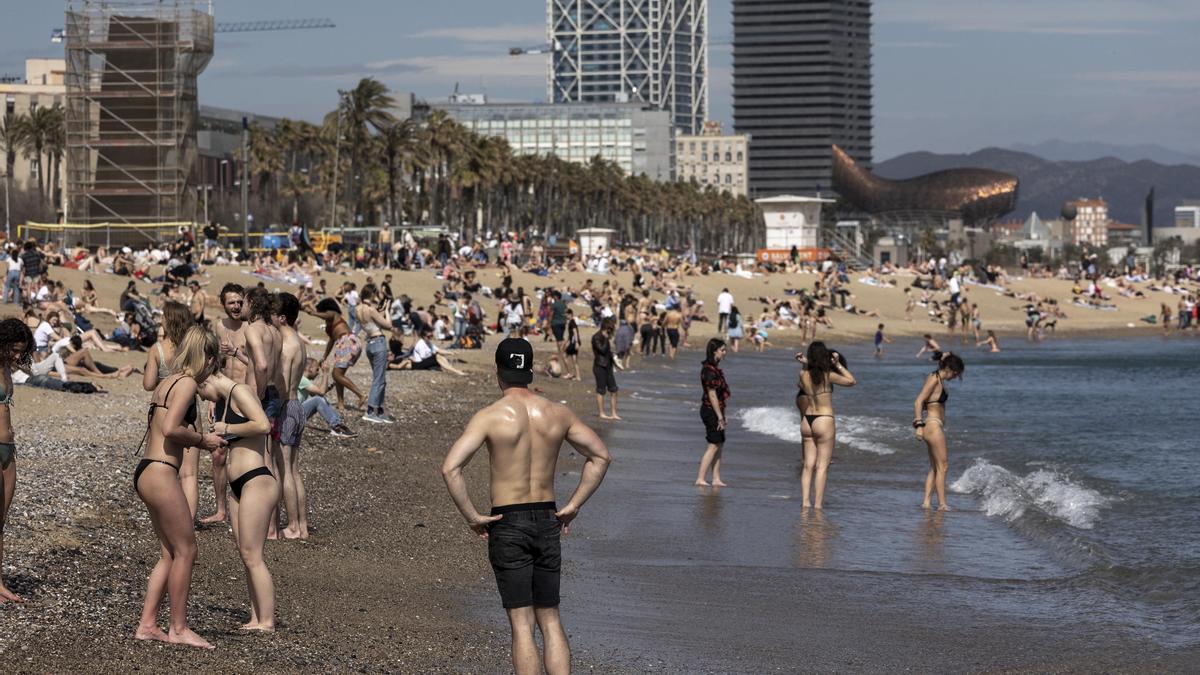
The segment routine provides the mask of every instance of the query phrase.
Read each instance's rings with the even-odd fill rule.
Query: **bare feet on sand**
[[[208,642],[190,629],[185,629],[178,631],[171,629],[168,635],[167,641],[174,644],[178,644],[206,649],[215,649],[214,645]]]
[[[225,521],[227,517],[226,511],[219,511],[218,512],[210,516],[201,519],[199,522],[203,524],[220,523]]]
[[[253,621],[242,625],[238,630],[248,631],[274,632],[274,628],[273,624],[264,624],[260,622]]]
[[[715,487],[725,487],[728,485],[718,479],[712,482],[712,486]]]
[[[169,642],[167,633],[163,631],[155,625],[145,627],[140,625],[135,631],[135,639],[140,640]]]
[[[604,414],[600,414],[600,419],[606,420],[610,420],[614,419],[612,416]]]
[[[3,604],[11,602],[16,603],[23,603],[24,599],[7,588],[4,584],[0,583],[0,604]]]
[[[294,540],[303,538],[299,530],[294,530],[290,528],[285,528],[282,532],[282,538],[288,540]]]
[[[697,479],[694,484],[694,485],[704,487],[711,487],[710,484],[702,479]]]

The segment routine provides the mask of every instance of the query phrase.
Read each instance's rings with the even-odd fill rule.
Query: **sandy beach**
[[[163,670],[180,668],[231,671],[507,672],[509,639],[482,544],[468,531],[447,497],[438,470],[443,454],[473,411],[498,395],[490,364],[494,337],[483,350],[457,353],[468,376],[462,379],[446,373],[389,373],[388,409],[399,421],[391,428],[350,421],[360,437],[345,441],[329,437],[318,417],[310,421],[301,452],[314,528],[311,542],[269,542],[266,555],[277,582],[279,630],[275,635],[241,635],[234,629],[249,617],[241,566],[227,526],[207,526],[198,533],[200,549],[190,604],[192,626],[219,647],[210,653],[135,642],[131,637],[157,547],[145,509],[132,490],[133,453],[143,433],[147,398],[138,378],[101,381],[109,393],[85,396],[18,387],[13,415],[18,442],[19,482],[6,530],[6,579],[28,602],[0,608],[0,652],[15,655],[14,668],[32,672]],[[1059,298],[1069,318],[1058,323],[1061,334],[1084,335],[1119,332],[1155,335],[1162,329],[1138,323],[1139,317],[1156,312],[1160,299],[1116,299],[1117,310],[1104,312],[1070,306],[1070,281],[1030,280],[1013,283],[1013,290]],[[746,314],[759,308],[749,298],[812,284],[813,274],[744,279],[727,275],[686,278],[712,316],[720,289],[728,287]],[[594,632],[577,640],[568,607],[564,614],[579,670],[671,670],[670,664],[622,659],[622,646]],[[926,320],[904,321],[902,290],[854,283],[855,305],[882,312],[889,336],[913,336],[939,328]],[[1025,330],[1021,303],[985,288],[970,288],[968,298],[981,304],[985,328],[1016,334]],[[589,422],[597,422],[586,382],[534,381],[551,398],[570,402]],[[430,271],[394,272],[393,289],[424,304],[441,285]],[[835,331],[818,335],[848,341],[869,338],[880,319],[834,313]],[[526,290],[610,279],[629,284],[629,276],[564,275],[550,279],[518,273],[513,284]],[[1175,666],[1104,657],[1109,661],[1065,660],[1052,670],[1089,670],[1102,663],[1123,669],[1171,670]],[[113,307],[127,277],[90,275],[103,306]],[[251,285],[258,280],[234,267],[211,268],[207,290],[214,296],[226,280]],[[486,461],[476,459],[469,478],[479,507],[486,506]],[[208,459],[201,459],[201,515],[213,510]],[[97,355],[110,365],[142,364],[144,353]],[[78,290],[85,274],[53,267],[51,276]],[[877,670],[884,663],[828,660],[829,668]],[[574,485],[573,459],[567,456],[560,468],[560,490]],[[693,324],[693,346],[715,333],[715,323]],[[361,384],[370,382],[365,358],[350,373]],[[312,317],[303,317],[302,331],[324,338]],[[480,272],[484,285],[500,285],[494,268]],[[997,660],[991,667],[1023,669],[1020,662]],[[540,358],[552,349],[538,337],[533,339]],[[101,330],[111,330],[112,320],[92,315]],[[795,331],[772,332],[785,345]],[[344,278],[327,274],[332,289]],[[586,519],[581,517],[580,537],[587,537]],[[624,397],[623,410],[639,404]],[[363,282],[364,273],[343,277]],[[288,287],[267,281],[267,289]],[[484,304],[494,318],[495,304]]]

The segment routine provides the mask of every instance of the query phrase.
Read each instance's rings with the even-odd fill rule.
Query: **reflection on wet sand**
[[[944,544],[945,534],[943,528],[945,512],[938,510],[925,510],[918,532],[918,548],[921,553],[922,560],[927,563],[935,563],[938,568],[926,570],[932,572],[941,572],[944,561]]]
[[[696,487],[700,497],[695,510],[695,517],[701,530],[710,535],[719,535],[721,531],[720,513],[723,501],[720,496],[721,488],[711,487]]]
[[[823,510],[817,509],[803,509],[796,525],[796,566],[804,568],[826,568],[829,556],[829,543],[838,535],[838,529],[826,516]]]

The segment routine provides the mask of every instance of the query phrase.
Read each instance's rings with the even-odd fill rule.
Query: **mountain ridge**
[[[1047,218],[1057,217],[1064,201],[1088,197],[1102,197],[1108,202],[1110,218],[1125,223],[1140,224],[1143,204],[1148,191],[1154,186],[1156,195],[1154,217],[1156,227],[1174,226],[1174,208],[1184,199],[1200,199],[1200,165],[1165,165],[1146,159],[1130,162],[1112,156],[1083,161],[1049,160],[1031,153],[996,147],[988,147],[971,153],[945,154],[922,151],[906,153],[876,164],[874,170],[877,175],[890,179],[906,179],[936,171],[959,168],[986,168],[1016,175],[1020,181],[1017,208],[1005,217],[1025,219],[1034,211]]]

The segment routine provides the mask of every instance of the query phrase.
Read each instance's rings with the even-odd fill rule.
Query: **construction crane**
[[[331,19],[325,18],[314,18],[310,19],[280,20],[263,20],[239,22],[220,22],[215,24],[214,33],[233,33],[296,30],[336,28],[336,24]],[[51,30],[51,43],[63,43],[65,36],[65,31],[61,28],[56,28]]]

